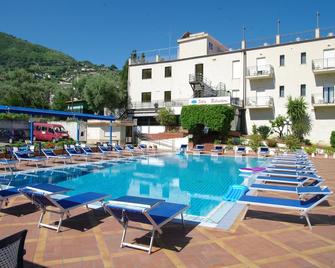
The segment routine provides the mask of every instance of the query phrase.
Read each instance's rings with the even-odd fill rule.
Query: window
[[[142,102],[151,102],[151,92],[142,92]]]
[[[284,86],[280,86],[279,89],[279,97],[284,97]]]
[[[208,44],[209,50],[213,50],[213,45],[210,41]]]
[[[241,78],[240,77],[240,62],[239,60],[237,61],[233,61],[232,64],[232,78],[235,79]]]
[[[302,52],[301,55],[301,64],[306,64],[306,52]]]
[[[171,91],[165,91],[164,94],[164,102],[171,102]]]
[[[285,66],[285,55],[280,55],[280,66]]]
[[[165,77],[171,77],[172,75],[172,67],[171,66],[167,66],[166,68],[165,66]]]
[[[300,96],[304,97],[305,95],[306,97],[306,85],[305,84],[301,84],[300,87]]]
[[[142,79],[151,79],[152,77],[152,70],[151,68],[149,69],[142,69]]]
[[[48,132],[54,134],[54,130],[52,128],[48,128]]]

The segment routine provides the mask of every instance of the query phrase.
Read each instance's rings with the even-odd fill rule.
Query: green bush
[[[254,134],[250,136],[249,140],[249,144],[248,144],[254,152],[257,152],[258,148],[262,145],[262,139],[261,135],[257,134]]]
[[[298,138],[294,135],[287,135],[285,139],[285,143],[289,150],[293,151],[300,148],[301,146],[300,139]]]
[[[258,134],[257,127],[254,123],[252,126],[252,133],[253,135]]]
[[[304,139],[304,144],[307,146],[311,146],[312,144],[310,140],[308,139]]]
[[[221,144],[221,140],[217,139],[215,139],[213,143],[216,144]]]
[[[277,147],[277,141],[274,139],[268,139],[266,142],[269,147],[274,148],[272,147]]]
[[[175,126],[177,123],[176,116],[171,108],[164,108],[160,109],[156,118],[156,120],[161,124],[159,125],[165,126],[168,128],[172,127],[170,126]]]
[[[193,134],[193,140],[196,144],[200,138],[203,134],[204,127],[208,127],[210,131],[215,131],[220,133],[223,139],[227,135],[230,129],[232,120],[234,119],[234,108],[230,106],[224,105],[189,105],[187,106],[183,106],[181,113],[180,120],[181,118],[181,124],[183,128],[189,130],[189,132]]]
[[[332,155],[335,151],[335,149],[334,148],[329,146],[330,147],[326,147],[324,150],[324,152],[328,155]]]
[[[330,143],[333,148],[335,148],[335,131],[333,131],[331,132]]]
[[[316,148],[317,150],[316,146],[312,145],[314,146],[307,147],[304,149],[307,154],[311,155],[312,153],[316,153]]]
[[[269,126],[263,125],[261,127],[260,125],[257,129],[257,131],[261,136],[264,141],[265,140],[267,139],[271,132],[271,128]]]

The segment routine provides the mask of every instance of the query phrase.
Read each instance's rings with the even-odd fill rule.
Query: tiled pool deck
[[[290,213],[286,210],[268,209],[253,207],[248,212],[249,218],[244,221],[238,220],[229,231],[186,225],[186,236],[179,225],[172,224],[168,226],[156,245],[151,256],[142,251],[126,248],[120,249],[121,228],[115,220],[101,211],[88,211],[82,208],[74,211],[73,217],[63,223],[63,232],[59,233],[43,228],[39,230],[36,226],[40,213],[21,196],[12,200],[7,208],[0,212],[0,238],[23,229],[29,229],[25,247],[27,251],[25,258],[26,267],[176,267],[335,267],[335,195],[331,195],[328,202],[315,208],[310,215],[313,226],[312,232],[307,228],[304,219],[300,219],[294,212]],[[335,190],[335,159],[314,159],[317,170],[326,180],[325,185]],[[148,242],[142,231],[128,230],[128,239],[136,239],[140,242]],[[46,220],[50,220],[50,216],[46,216]],[[275,196],[283,196],[282,193]]]

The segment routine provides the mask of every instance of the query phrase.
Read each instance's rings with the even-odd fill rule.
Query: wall
[[[67,130],[69,134],[72,139],[77,140],[77,122],[71,121],[48,121],[48,123],[55,124],[60,124]],[[87,138],[87,123],[83,121],[80,121],[80,141],[85,142],[86,142]]]

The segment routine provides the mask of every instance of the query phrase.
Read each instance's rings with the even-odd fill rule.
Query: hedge
[[[219,132],[224,135],[228,133],[231,127],[231,123],[234,118],[234,108],[230,106],[224,105],[190,105],[188,106],[183,106],[181,113],[180,120],[181,118],[181,124],[184,129],[188,129],[191,132],[199,127],[199,125],[208,127],[211,131],[215,131]]]
[[[335,148],[335,131],[333,131],[331,132],[330,143],[333,148]]]

